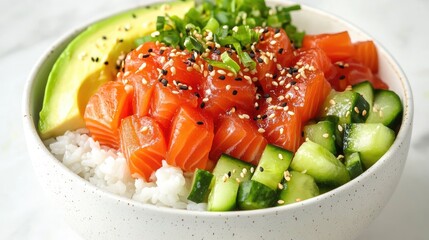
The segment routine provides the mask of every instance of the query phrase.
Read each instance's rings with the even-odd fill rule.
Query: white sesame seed
[[[357,106],[356,107],[355,105],[354,110],[358,115],[360,111],[359,110]]]
[[[362,111],[362,116],[366,116],[367,112],[365,109]]]
[[[283,127],[281,128],[280,129],[279,131],[281,135],[282,134],[284,133],[284,128]]]
[[[250,170],[251,173],[254,173],[254,169],[255,171],[254,167],[251,167]]]
[[[275,40],[274,40],[270,41],[271,46],[272,45],[274,45],[278,42]]]
[[[204,102],[208,102],[210,100],[206,97],[201,100]]]
[[[329,134],[328,133],[324,133],[322,136],[324,137],[322,138],[328,138],[329,136]]]
[[[289,89],[291,86],[291,84],[289,83],[284,87],[287,89]]]
[[[230,90],[231,88],[231,86],[230,85],[226,85],[226,90]]]
[[[185,69],[189,72],[193,70],[193,68],[192,67],[188,67]]]
[[[279,38],[281,35],[280,31],[278,34],[277,32],[274,36],[274,38]]]
[[[148,126],[143,126],[140,130],[140,132],[146,132],[148,130]]]
[[[288,111],[288,114],[292,116],[296,114],[292,111]]]
[[[278,157],[279,159],[283,160],[284,158],[282,154],[280,153],[279,152]]]
[[[301,76],[301,74],[297,74],[295,77],[295,79],[299,79]]]
[[[331,105],[335,105],[336,104],[335,100],[331,99],[330,98],[329,102]]]
[[[343,131],[343,127],[340,125],[338,125],[338,129],[341,133]]]
[[[160,35],[160,32],[158,31],[156,31],[152,33],[151,36],[152,37],[156,37]]]
[[[275,114],[273,113],[269,115],[269,116],[267,117],[271,119],[275,117]]]
[[[175,94],[179,94],[180,92],[176,90],[172,90],[172,93]]]
[[[139,68],[138,67],[138,71],[142,71],[147,65],[146,62],[143,62]]]
[[[247,172],[247,168],[243,168],[242,171],[242,173],[246,174]]]
[[[224,75],[227,73],[223,70],[220,69],[216,71],[219,72],[217,73]]]
[[[284,204],[285,203],[284,200],[279,199],[277,202],[279,204]]]
[[[274,86],[278,86],[279,85],[276,81],[272,81],[272,85]]]
[[[148,81],[144,78],[142,78],[142,82],[144,85],[148,84]]]
[[[259,128],[258,131],[260,133],[264,133],[266,131],[262,128]]]
[[[280,190],[284,188],[283,184],[279,183],[278,184],[278,189],[280,189]]]
[[[302,201],[302,199],[300,198],[296,198],[295,201],[298,202]]]

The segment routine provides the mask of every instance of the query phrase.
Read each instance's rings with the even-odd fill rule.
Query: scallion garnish
[[[240,61],[246,67],[254,69],[256,65],[255,61],[250,57],[248,53],[242,50],[248,48],[253,44],[259,40],[259,33],[253,29],[257,26],[270,26],[284,29],[290,39],[296,47],[300,47],[305,32],[298,31],[296,27],[292,25],[290,12],[301,9],[299,5],[294,5],[286,7],[278,6],[274,8],[270,8],[266,5],[265,0],[202,0],[202,2],[197,4],[186,13],[184,18],[180,18],[176,16],[158,16],[156,24],[156,30],[160,33],[156,36],[146,36],[136,41],[136,44],[140,44],[150,41],[158,41],[171,46],[198,52],[202,54],[210,42],[214,42],[223,46],[235,48]],[[220,65],[231,65],[230,69],[234,72],[236,68],[236,62],[230,58],[235,64],[227,64],[224,62],[232,62],[226,57],[226,61],[222,61]]]
[[[234,61],[229,55],[228,52],[225,51],[225,52],[221,54],[221,58],[223,63],[224,63],[228,66],[229,70],[230,70],[235,74],[237,74],[240,69],[240,68],[239,64]]]

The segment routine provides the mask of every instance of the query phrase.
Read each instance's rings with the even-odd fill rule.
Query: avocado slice
[[[53,137],[63,134],[67,130],[73,130],[85,127],[83,116],[86,105],[90,97],[103,83],[115,79],[118,70],[117,61],[120,56],[129,52],[136,47],[135,40],[149,34],[155,30],[157,16],[168,14],[182,17],[194,4],[193,0],[184,0],[166,4],[158,4],[142,7],[124,12],[102,20],[91,25],[72,40],[56,61],[49,75],[45,91],[42,109],[39,115],[38,131],[42,139]]]

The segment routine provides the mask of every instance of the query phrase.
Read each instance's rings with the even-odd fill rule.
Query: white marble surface
[[[61,217],[61,213],[52,206],[52,202],[44,194],[35,178],[26,148],[21,125],[21,97],[26,79],[31,69],[41,54],[57,39],[72,28],[97,17],[129,7],[137,2],[144,3],[144,0],[89,0],[58,1],[52,0],[18,0],[12,1],[0,0],[0,83],[0,102],[2,110],[0,114],[0,239],[61,239],[80,240],[79,236],[70,229]],[[429,1],[419,0],[400,1],[396,0],[361,0],[339,1],[332,0],[318,1],[305,0],[299,2],[325,10],[340,16],[364,29],[383,44],[400,63],[411,82],[415,99],[415,124],[409,156],[401,181],[391,200],[382,213],[359,239],[385,239],[396,240],[403,239],[418,240],[429,239],[429,162],[427,158],[429,154],[429,124],[426,122],[429,116],[429,66],[428,62],[429,20]]]

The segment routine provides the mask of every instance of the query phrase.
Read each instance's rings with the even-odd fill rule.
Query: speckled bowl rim
[[[412,130],[412,126],[413,112],[414,108],[411,87],[402,69],[396,61],[379,42],[364,31],[345,20],[331,13],[301,4],[302,9],[325,17],[344,25],[346,28],[357,32],[368,39],[372,39],[376,42],[379,52],[386,57],[387,63],[395,70],[395,74],[400,80],[404,97],[403,99],[404,107],[402,123],[401,127],[393,144],[386,154],[371,167],[358,177],[343,185],[321,195],[296,203],[264,209],[247,211],[214,212],[202,211],[193,211],[182,209],[176,209],[143,203],[121,196],[115,194],[99,188],[74,173],[50,153],[38,135],[30,107],[31,103],[32,90],[35,88],[37,76],[40,70],[45,64],[54,50],[75,36],[89,25],[94,22],[108,17],[113,14],[108,14],[103,17],[92,20],[75,29],[65,34],[54,43],[50,49],[43,54],[33,69],[26,83],[23,95],[23,102],[22,109],[24,130],[27,131],[26,136],[34,139],[38,146],[50,160],[55,163],[59,170],[85,188],[112,200],[123,202],[131,206],[150,210],[154,210],[168,214],[187,216],[192,216],[225,217],[244,216],[267,215],[305,207],[309,205],[320,204],[323,200],[328,199],[335,195],[339,195],[343,192],[379,171],[389,162],[396,153],[405,138],[407,133]],[[289,1],[273,0],[267,2],[270,4],[286,5],[294,3]],[[155,0],[129,8],[128,10],[149,5],[160,2]]]

